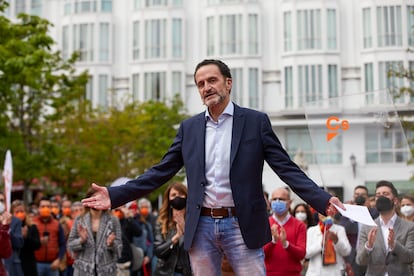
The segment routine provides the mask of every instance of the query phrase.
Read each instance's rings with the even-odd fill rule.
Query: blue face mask
[[[287,206],[286,202],[278,200],[275,200],[271,202],[271,205],[272,211],[278,215],[280,215],[284,214],[287,210]]]

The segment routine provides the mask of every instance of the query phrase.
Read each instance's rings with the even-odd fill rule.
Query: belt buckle
[[[211,208],[210,212],[210,216],[214,219],[221,219],[225,217],[223,216],[215,216],[213,211],[215,210],[213,209],[222,209],[220,208]]]

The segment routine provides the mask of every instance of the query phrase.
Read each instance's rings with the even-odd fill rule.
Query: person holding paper
[[[359,265],[367,265],[366,276],[389,275],[387,276],[398,275],[410,275],[410,266],[414,259],[414,224],[398,217],[395,209],[398,202],[398,192],[392,183],[388,181],[382,180],[376,184],[376,207],[380,215],[375,221],[377,225],[376,227],[363,225],[359,234],[357,254],[356,260]]]

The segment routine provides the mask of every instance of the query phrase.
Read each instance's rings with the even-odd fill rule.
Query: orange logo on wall
[[[345,131],[349,129],[349,124],[348,120],[341,120],[337,117],[336,116],[332,116],[328,118],[326,122],[326,127],[328,130],[327,135],[326,133],[326,138],[328,142],[338,135],[340,129],[343,131]]]

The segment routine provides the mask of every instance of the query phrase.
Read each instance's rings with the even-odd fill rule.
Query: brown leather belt
[[[236,216],[236,211],[234,207],[227,207],[213,208],[209,208],[203,207],[202,206],[200,215],[203,216],[209,216],[213,218],[225,218],[233,216]]]

